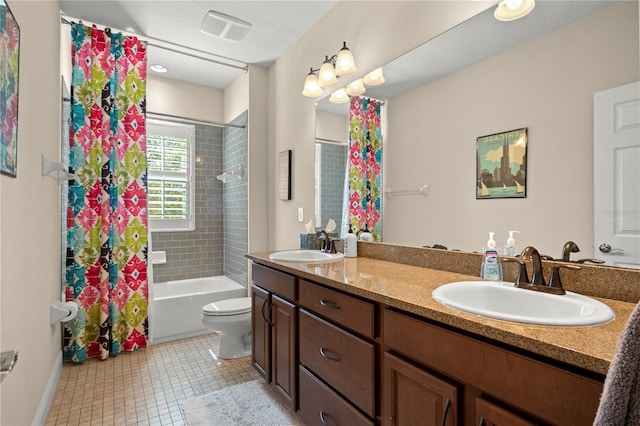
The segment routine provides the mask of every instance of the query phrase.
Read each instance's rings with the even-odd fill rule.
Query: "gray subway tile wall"
[[[320,170],[321,176],[321,222],[315,226],[325,229],[329,219],[333,219],[337,225],[336,229],[339,234],[341,226],[343,207],[343,198],[347,158],[347,146],[343,145],[327,143],[321,143],[321,166]]]
[[[223,211],[222,202],[223,184],[215,177],[223,172],[222,149],[224,129],[220,127],[200,125],[196,125],[195,132],[195,190],[196,194],[195,205],[196,222],[194,231],[186,232],[152,232],[152,247],[154,251],[166,251],[167,263],[153,266],[154,282],[160,282],[223,275],[224,271],[223,260],[224,256],[223,233]]]
[[[190,232],[152,232],[152,246],[154,251],[166,251],[167,263],[153,266],[154,282],[162,282],[221,275],[225,275],[247,287],[247,263],[244,257],[248,246],[248,218],[247,177],[237,180],[231,180],[224,184],[215,177],[240,167],[246,170],[247,158],[248,134],[246,128],[248,113],[244,112],[230,124],[245,125],[245,128],[207,126],[198,124],[195,131],[196,147],[196,180],[195,187],[196,194],[195,205],[196,221],[195,230]]]
[[[228,181],[224,186],[223,194],[224,254],[224,271],[225,275],[244,286],[248,286],[248,264],[244,256],[248,249],[248,186],[247,167],[248,135],[246,126],[249,112],[245,111],[230,123],[246,127],[243,128],[229,127],[225,128],[223,147],[223,163],[226,171],[231,171],[242,167],[245,174],[241,179]]]

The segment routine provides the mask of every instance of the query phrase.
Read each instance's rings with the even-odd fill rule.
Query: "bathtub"
[[[247,296],[247,288],[225,276],[209,277],[165,282],[153,284],[152,291],[152,302],[150,306],[150,321],[151,343],[155,344],[212,332],[204,327],[201,322],[202,312],[202,307],[209,303],[221,300]]]

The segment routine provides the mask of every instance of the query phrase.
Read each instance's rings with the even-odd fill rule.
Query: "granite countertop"
[[[270,261],[268,252],[246,254],[248,259],[273,268],[396,308],[490,339],[599,374],[606,375],[621,333],[635,305],[629,302],[593,297],[609,306],[615,312],[615,319],[608,323],[594,326],[565,327],[532,325],[493,319],[463,312],[443,305],[432,298],[431,292],[442,284],[459,281],[480,280],[480,277],[363,257],[347,258],[339,261],[320,264]]]

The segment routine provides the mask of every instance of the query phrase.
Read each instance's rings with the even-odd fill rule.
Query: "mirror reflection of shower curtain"
[[[375,241],[381,241],[381,217],[382,199],[381,195],[382,171],[382,153],[381,104],[379,100],[363,97],[355,96],[350,99],[349,124],[349,140],[347,178],[345,184],[345,204],[342,236],[350,225],[355,232],[367,228],[373,236]]]
[[[146,45],[134,37],[111,33],[110,29],[102,30],[80,24],[71,25],[72,62],[72,91],[69,169],[77,178],[69,182],[67,220],[66,301],[77,301],[79,308],[77,317],[64,323],[64,360],[80,363],[94,355],[104,359],[124,351],[131,351],[147,346],[148,325],[147,238],[147,181],[145,108],[146,98]]]

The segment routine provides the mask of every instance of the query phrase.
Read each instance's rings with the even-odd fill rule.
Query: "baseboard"
[[[35,416],[32,425],[45,425],[50,408],[55,395],[56,388],[61,374],[63,364],[62,351],[60,351],[52,369]]]

